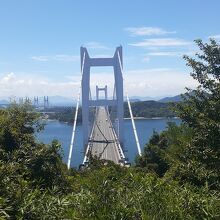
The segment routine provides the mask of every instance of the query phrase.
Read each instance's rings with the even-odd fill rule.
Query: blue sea
[[[41,133],[37,134],[37,137],[40,142],[49,143],[54,139],[57,139],[62,144],[63,152],[63,158],[64,162],[67,162],[68,155],[72,132],[72,125],[71,125],[57,121],[47,121],[45,128]],[[166,128],[168,122],[174,122],[178,124],[180,123],[180,119],[164,119],[158,118],[160,119],[139,119],[135,120],[136,127],[139,139],[142,150],[146,144],[153,133],[154,130],[160,132]],[[124,146],[126,150],[125,154],[129,161],[129,162],[133,163],[135,158],[137,154],[137,149],[133,131],[132,127],[131,120],[127,119],[125,121],[125,138],[126,142],[125,142]],[[83,155],[82,132],[82,128],[81,124],[77,124],[76,133],[73,151],[71,165],[73,167],[77,169],[83,160]]]

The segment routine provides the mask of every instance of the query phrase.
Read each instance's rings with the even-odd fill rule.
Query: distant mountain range
[[[178,102],[182,100],[181,96],[179,95],[171,97],[163,97],[165,98],[157,97],[147,97],[149,96],[144,97],[136,96],[132,96],[129,98],[131,102],[146,101],[152,100],[165,103],[172,102]],[[49,105],[52,106],[75,106],[76,104],[76,100],[72,98],[60,96],[49,96]],[[6,98],[2,98],[1,100],[0,98],[0,105],[6,105],[10,103],[9,99],[7,100]],[[41,97],[38,97],[39,103],[39,105],[43,105],[44,96]],[[126,101],[126,98],[123,99]],[[18,97],[17,99],[19,99]]]
[[[144,97],[138,96],[132,96],[128,98],[130,99],[129,100],[134,102],[135,101],[146,101],[153,100],[157,101],[159,99],[163,97],[153,97],[155,98],[148,96]],[[124,99],[126,100],[126,96]]]
[[[172,102],[178,102],[182,101],[182,99],[181,95],[177,95],[177,96],[170,97],[166,97],[159,100],[157,101],[165,103]]]
[[[165,97],[153,97],[155,98],[151,97],[145,97],[133,96],[129,98],[131,102],[144,101],[154,101],[166,103],[171,102],[178,102],[182,101],[181,95],[175,95],[177,96]]]

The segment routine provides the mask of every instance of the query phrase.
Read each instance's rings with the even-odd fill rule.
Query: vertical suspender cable
[[[74,123],[73,128],[71,141],[69,153],[68,162],[68,169],[70,169],[70,167],[72,155],[73,146],[74,142],[75,134],[77,119],[78,111],[79,107],[80,93],[79,91],[78,96],[76,108],[74,120]]]
[[[130,114],[133,128],[134,133],[137,147],[139,155],[140,157],[142,155],[141,152],[140,144],[139,141],[136,128],[134,121],[134,119],[131,107],[130,102],[128,95],[127,96],[127,100]]]
[[[76,126],[78,113],[79,105],[80,95],[81,87],[80,90],[78,93],[77,103],[76,108],[74,120],[73,130],[72,131],[72,135],[70,147],[68,159],[68,164],[67,162],[68,169],[70,169],[72,154],[73,147],[75,135]],[[85,52],[83,55],[83,62],[81,68],[81,72],[83,73],[84,66],[85,56]]]
[[[135,137],[137,147],[139,156],[140,156],[142,155],[139,141],[136,128],[134,120],[132,111],[128,95],[127,96],[127,100],[130,114],[132,123],[132,125]],[[118,58],[121,71],[123,74],[123,70],[121,61],[120,56],[118,51]]]
[[[70,147],[68,159],[68,164],[67,162],[68,169],[70,169],[72,154],[74,141],[75,135],[76,126],[78,113],[79,106],[80,96],[81,87],[80,90],[78,93],[77,103],[76,108],[74,120],[73,130],[72,131],[72,135]],[[83,73],[85,58],[85,52],[83,55],[83,62],[81,68],[81,73]]]

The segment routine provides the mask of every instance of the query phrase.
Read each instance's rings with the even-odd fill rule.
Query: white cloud
[[[218,35],[216,35],[208,36],[208,38],[216,39],[220,39],[220,34]]]
[[[178,52],[150,52],[152,53],[148,53],[147,56],[180,56],[184,53]]]
[[[163,28],[153,27],[146,27],[142,26],[144,27],[129,27],[124,29],[129,32],[131,32],[129,33],[133,36],[144,36],[161,35],[170,34],[177,33],[174,31],[168,31],[161,29]]]
[[[52,81],[46,78],[40,77],[37,75],[27,74],[23,75],[12,73],[7,73],[9,74],[0,75],[0,96],[2,97],[6,97],[15,96],[20,97],[29,96],[27,97],[50,95],[48,96],[58,95],[70,97],[74,97],[75,93],[76,95],[78,91],[80,87],[80,85],[81,75],[75,75],[72,79],[65,82],[58,82]]]
[[[3,76],[0,82],[5,83],[7,83],[13,81],[15,77],[15,74],[12,72]]]
[[[57,61],[59,61],[72,62],[79,61],[79,56],[75,55],[71,55],[61,54],[57,54],[59,55],[55,55],[53,59]]]
[[[143,58],[142,61],[143,62],[149,62],[150,60],[151,59],[147,56]]]
[[[85,46],[85,47],[89,49],[110,49],[108,47],[99,42],[91,41],[93,42],[89,42],[83,45]]]
[[[177,46],[184,46],[189,45],[192,43],[190,42],[182,39],[172,38],[154,38],[150,39],[146,39],[142,41],[136,43],[128,44],[132,46],[147,48],[150,47],[157,47],[164,46],[162,47]]]
[[[45,56],[32,56],[31,59],[37,61],[45,62],[46,61],[59,61],[70,62],[74,62],[79,61],[79,56],[75,55],[59,54],[55,55]]]
[[[196,83],[189,74],[179,70],[166,68],[158,68],[154,69],[130,70],[124,72],[124,92],[129,94],[129,96],[149,96],[153,97],[162,96],[175,95],[184,92],[185,87],[195,88]],[[41,77],[37,75],[25,74],[22,75],[13,73],[7,73],[9,74],[0,75],[0,97],[8,97],[16,95],[16,97],[22,97],[45,96],[43,95],[53,96],[57,95],[76,98],[81,82],[81,74],[79,73],[74,74],[65,77],[63,82],[55,82],[50,79]],[[97,85],[101,87],[108,85],[108,96],[111,97],[113,93],[114,83],[114,76],[113,71],[105,72],[100,72],[92,71],[90,85],[91,86],[92,96],[95,96],[95,86]]]
[[[131,70],[124,73],[124,79],[125,92],[128,92],[129,96],[143,96],[141,97],[148,96],[154,97],[161,96],[170,96],[179,94],[184,92],[186,87],[194,88],[197,84],[188,73],[174,69],[164,68],[158,68],[154,69],[136,70]]]
[[[185,52],[181,51],[177,52],[173,51],[159,51],[157,52],[152,52],[145,54],[148,56],[163,56],[178,57],[182,57],[184,55],[192,55],[196,53],[193,51],[189,51]]]
[[[49,57],[47,56],[32,56],[31,59],[37,61],[48,61],[49,59]]]

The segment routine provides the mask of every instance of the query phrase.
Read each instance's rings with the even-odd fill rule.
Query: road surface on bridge
[[[116,163],[117,164],[119,163],[120,157],[119,150],[118,150],[116,137],[115,137],[111,121],[110,120],[108,113],[105,107],[98,107],[97,110],[96,117],[94,123],[94,127],[91,135],[91,139],[90,142],[92,143],[91,148],[92,155],[96,155],[99,159],[103,159],[110,160]]]

